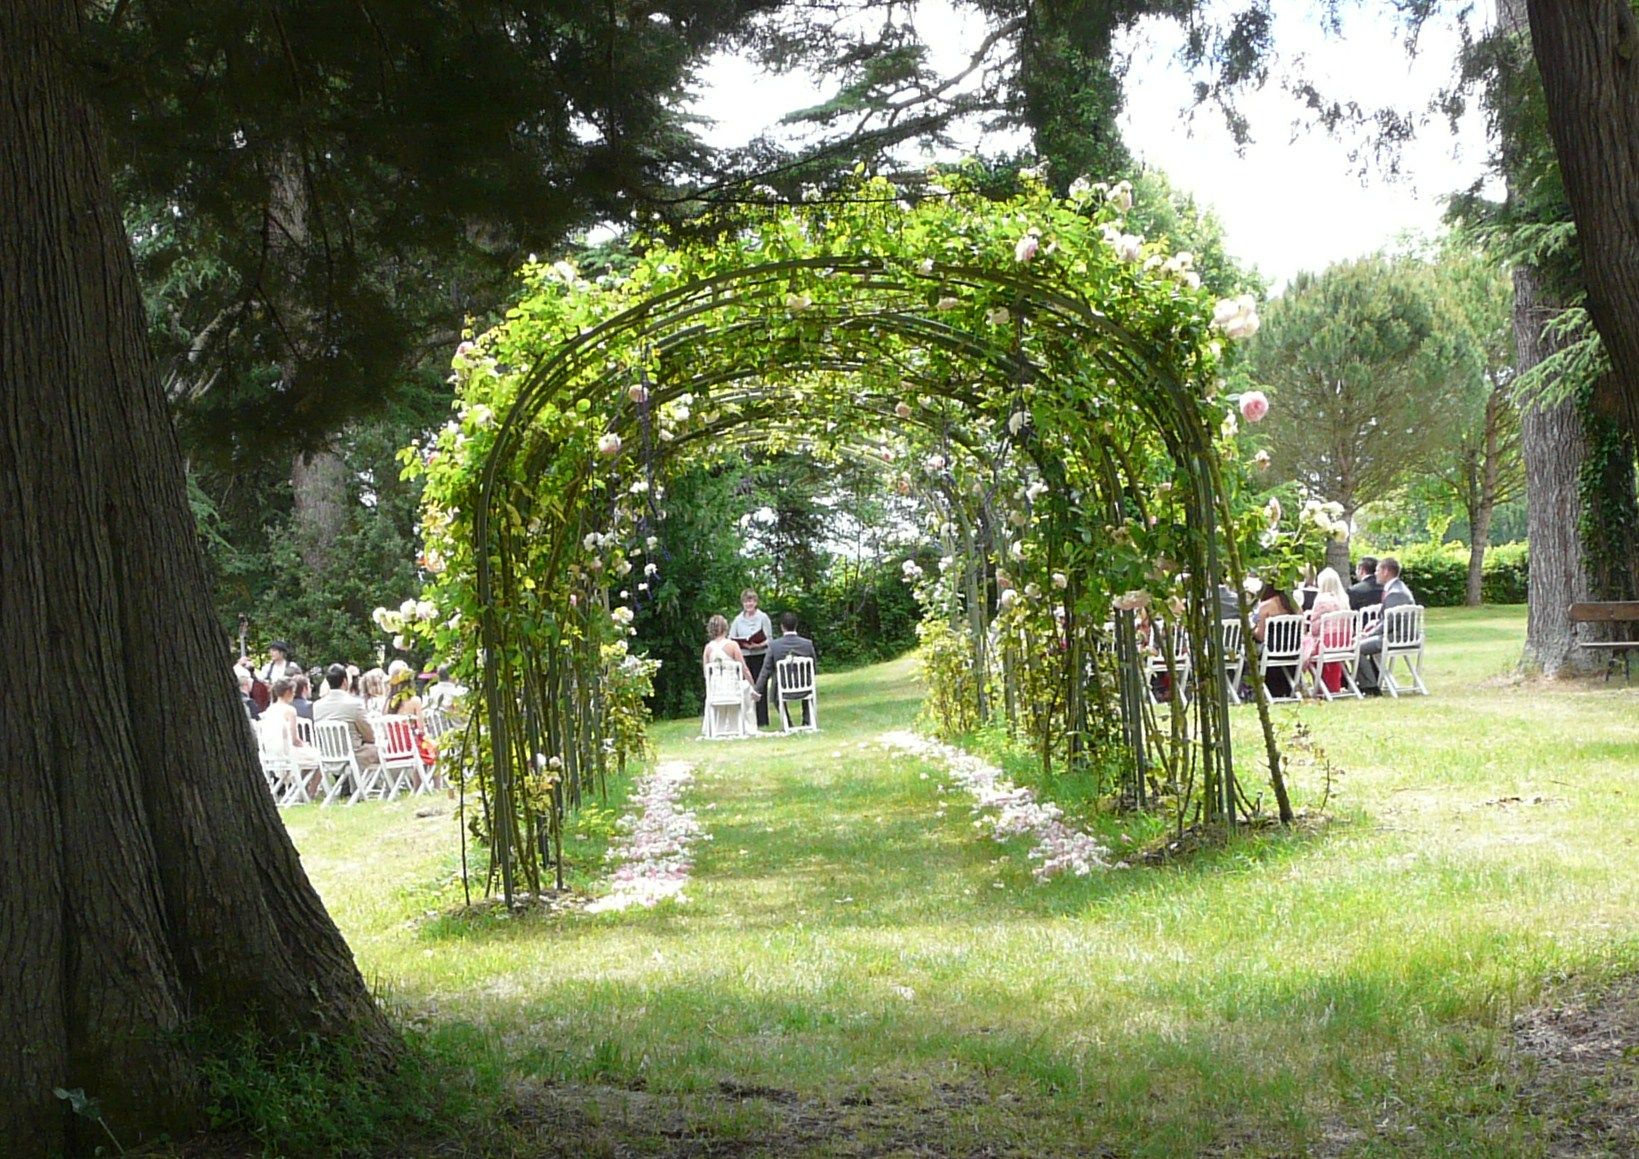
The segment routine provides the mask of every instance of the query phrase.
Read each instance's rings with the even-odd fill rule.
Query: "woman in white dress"
[[[716,613],[707,623],[708,640],[703,651],[702,664],[707,686],[707,695],[702,730],[704,736],[711,737],[727,734],[745,734],[755,732],[755,694],[752,684],[752,674],[738,645],[728,636],[729,626],[725,617]],[[737,719],[724,719],[732,710],[731,706],[712,703],[712,667],[719,662],[725,662],[739,669],[739,706]]]
[[[321,763],[317,749],[307,744],[300,735],[294,701],[295,681],[287,677],[279,677],[271,685],[272,701],[257,724],[263,750],[270,757],[293,760],[306,781],[309,797],[316,790]]]

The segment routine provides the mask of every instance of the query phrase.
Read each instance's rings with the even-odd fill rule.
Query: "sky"
[[[1296,273],[1393,246],[1406,232],[1429,233],[1438,229],[1442,196],[1468,187],[1483,176],[1486,153],[1483,125],[1471,115],[1456,135],[1442,118],[1430,122],[1400,156],[1401,175],[1393,180],[1378,172],[1361,175],[1350,155],[1352,143],[1295,127],[1302,107],[1273,83],[1240,104],[1251,123],[1255,141],[1238,151],[1218,112],[1208,108],[1191,114],[1190,78],[1174,58],[1183,33],[1172,21],[1146,20],[1117,47],[1130,61],[1121,130],[1128,146],[1145,166],[1165,170],[1176,187],[1192,193],[1223,220],[1230,254],[1259,269],[1277,290]],[[1304,0],[1276,0],[1276,46],[1282,59],[1301,59],[1330,93],[1371,106],[1422,107],[1449,78],[1458,41],[1455,28],[1440,23],[1424,29],[1415,58],[1408,54],[1390,18],[1359,9],[1346,14],[1341,37],[1327,36],[1313,23]],[[713,61],[694,111],[716,122],[706,136],[713,144],[734,145],[775,127],[781,114],[816,102],[821,90],[811,76],[766,76],[747,61],[726,57]],[[981,27],[939,3],[922,3],[917,21],[941,69],[959,64]],[[999,151],[1020,142],[990,138],[981,142],[987,151]],[[976,135],[962,144],[968,152],[982,144]]]

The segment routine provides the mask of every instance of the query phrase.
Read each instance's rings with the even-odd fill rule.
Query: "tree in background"
[[[1457,403],[1459,412],[1449,442],[1435,452],[1429,482],[1454,502],[1467,518],[1470,553],[1465,601],[1470,607],[1481,604],[1484,556],[1490,543],[1493,514],[1497,507],[1523,495],[1525,486],[1519,413],[1514,397],[1513,294],[1511,280],[1495,261],[1460,238],[1452,238],[1438,258],[1435,273],[1442,284],[1456,320],[1468,330],[1463,345],[1472,352],[1471,373],[1450,382],[1460,393]]]
[[[1315,493],[1341,504],[1347,522],[1365,502],[1390,495],[1412,474],[1427,470],[1460,419],[1460,385],[1476,374],[1477,353],[1428,264],[1412,259],[1375,257],[1336,265],[1318,275],[1300,274],[1284,294],[1267,304],[1262,327],[1248,352],[1251,374],[1270,389],[1273,405],[1264,427],[1275,476],[1296,479]],[[1345,575],[1350,571],[1347,541],[1328,547],[1327,563]]]

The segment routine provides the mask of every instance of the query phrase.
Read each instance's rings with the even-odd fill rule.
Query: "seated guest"
[[[1302,645],[1300,671],[1308,671],[1316,666],[1316,659],[1322,645],[1320,632],[1322,618],[1330,613],[1349,610],[1349,597],[1340,577],[1334,569],[1326,568],[1321,572],[1317,582],[1317,592],[1312,606]],[[1340,690],[1342,677],[1341,664],[1327,664],[1325,671],[1318,673],[1319,679],[1325,680],[1327,687],[1334,692]],[[1341,641],[1327,640],[1327,644],[1335,644]]]
[[[414,687],[414,672],[404,660],[394,660],[390,665],[387,675],[388,691],[385,703],[385,714],[409,717],[412,731],[422,762],[430,771],[437,760],[436,749],[425,735],[422,717],[423,704]]]
[[[349,724],[354,749],[361,768],[379,765],[379,760],[373,731],[367,719],[364,704],[359,698],[345,690],[348,674],[347,669],[339,664],[332,664],[326,671],[327,692],[313,707],[315,724],[338,720]]]
[[[1253,630],[1254,639],[1261,646],[1265,638],[1268,622],[1272,617],[1298,614],[1296,606],[1290,594],[1275,584],[1264,588],[1264,597],[1256,609]],[[1297,670],[1293,665],[1270,667],[1265,675],[1265,685],[1271,697],[1285,698],[1292,696],[1292,686]]]
[[[1368,627],[1361,637],[1361,658],[1357,683],[1364,695],[1377,695],[1380,691],[1380,676],[1378,660],[1383,645],[1382,620]],[[1382,606],[1385,614],[1393,608],[1414,605],[1417,601],[1408,586],[1400,577],[1400,564],[1390,556],[1377,562],[1376,577],[1382,588]]]
[[[1376,579],[1376,569],[1378,561],[1375,557],[1366,556],[1361,559],[1357,569],[1357,582],[1348,588],[1349,606],[1356,610],[1381,603],[1383,586]]]
[[[358,678],[356,690],[362,698],[366,713],[373,715],[385,714],[388,688],[386,672],[378,667],[365,672]]]
[[[294,693],[292,703],[298,717],[311,721],[313,717],[313,706],[309,696],[311,689],[310,681],[306,674],[297,669],[296,673],[290,678],[294,687]]]
[[[271,699],[269,707],[262,715],[259,726],[263,750],[272,756],[293,759],[301,771],[316,772],[320,769],[319,753],[302,740],[296,723],[298,718],[293,704],[295,684],[290,678],[281,676],[275,679],[270,689]]]
[[[258,720],[261,714],[261,710],[252,695],[254,684],[254,678],[249,670],[242,666],[236,665],[234,671],[238,689],[247,715],[252,721]]]
[[[1316,574],[1313,566],[1305,566],[1301,585],[1294,593],[1294,601],[1302,612],[1311,612],[1318,594]]]

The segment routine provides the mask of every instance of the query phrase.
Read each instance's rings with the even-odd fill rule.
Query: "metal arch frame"
[[[527,376],[501,423],[482,472],[473,511],[474,555],[483,647],[490,658],[503,655],[503,632],[496,604],[497,580],[510,587],[510,553],[492,531],[492,513],[507,482],[502,475],[514,459],[532,459],[529,434],[534,415],[550,401],[570,404],[595,396],[631,370],[616,357],[622,351],[642,350],[661,359],[756,323],[731,319],[714,326],[708,320],[734,308],[767,306],[766,294],[784,291],[792,273],[824,269],[832,276],[853,278],[861,296],[888,293],[910,296],[931,286],[1009,291],[1034,324],[1075,345],[1097,344],[1083,359],[1101,366],[1161,439],[1187,483],[1186,523],[1204,536],[1206,564],[1199,599],[1191,600],[1193,619],[1200,621],[1221,577],[1215,521],[1228,514],[1211,465],[1211,437],[1186,386],[1148,356],[1137,336],[1080,298],[1032,278],[979,266],[939,263],[927,273],[903,260],[861,255],[821,255],[759,263],[664,290],[568,340]],[[1020,384],[1041,378],[1043,370],[1017,350],[1003,354],[995,345],[919,311],[903,309],[812,316],[847,332],[869,325]],[[1210,760],[1212,811],[1234,823],[1235,789],[1226,697],[1217,686],[1218,695],[1197,697],[1201,743]],[[483,665],[482,683],[488,716],[496,812],[513,818],[511,775],[515,765],[503,702],[516,690],[493,659]],[[655,389],[651,406],[689,392],[691,384],[744,380],[760,372],[741,367]],[[510,820],[494,830],[503,888],[509,903],[513,893]],[[828,362],[810,355],[775,364],[792,369],[857,372],[864,366],[843,356]],[[1222,681],[1220,633],[1203,629],[1197,635],[1207,653],[1200,668]],[[941,383],[925,382],[920,391],[972,408],[984,400]],[[582,470],[567,497],[573,502],[586,474]],[[1124,705],[1136,689],[1121,688]],[[750,421],[742,415],[721,430]]]

